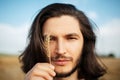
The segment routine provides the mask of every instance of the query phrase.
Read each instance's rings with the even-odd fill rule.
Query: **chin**
[[[70,66],[55,66],[55,71],[58,73],[67,73],[71,71],[72,69],[72,67]]]
[[[77,67],[71,68],[70,69],[67,65],[67,67],[60,67],[62,68],[59,67],[55,68],[56,76],[58,78],[62,78],[67,77],[74,73],[77,69]]]

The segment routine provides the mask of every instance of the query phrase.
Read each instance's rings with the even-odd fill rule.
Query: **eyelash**
[[[72,40],[76,40],[78,39],[74,37],[70,37],[66,39]]]
[[[77,40],[77,38],[75,37],[68,37],[65,39],[70,40]],[[56,41],[56,38],[54,37],[50,37],[50,41]]]

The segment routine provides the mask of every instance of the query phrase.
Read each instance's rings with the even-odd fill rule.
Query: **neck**
[[[77,80],[78,80],[78,74],[77,69],[74,73],[67,77],[63,78],[56,78],[53,80],[74,80],[72,79]]]

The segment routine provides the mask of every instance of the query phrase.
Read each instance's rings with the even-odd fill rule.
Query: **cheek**
[[[83,43],[78,42],[73,44],[72,44],[68,46],[68,53],[70,53],[70,54],[75,60],[81,56],[83,47]]]
[[[67,45],[69,50],[71,50],[71,52],[76,53],[80,52],[79,53],[82,51],[83,46],[83,42],[74,42],[76,43],[72,43],[68,45]]]

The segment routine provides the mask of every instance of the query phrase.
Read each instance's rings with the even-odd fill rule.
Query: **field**
[[[0,56],[0,80],[24,80],[23,76],[24,78],[24,75],[21,70],[20,67],[20,65],[17,57],[15,56]]]
[[[18,57],[14,56],[0,56],[0,80],[24,80],[24,74],[21,70],[20,68],[20,64],[18,60]],[[103,58],[102,60],[107,67],[108,67],[107,74],[103,76],[100,80],[120,80],[120,59],[112,58]]]
[[[107,67],[107,74],[103,76],[101,80],[120,80],[120,57],[119,59],[113,58],[103,58],[102,60]]]

